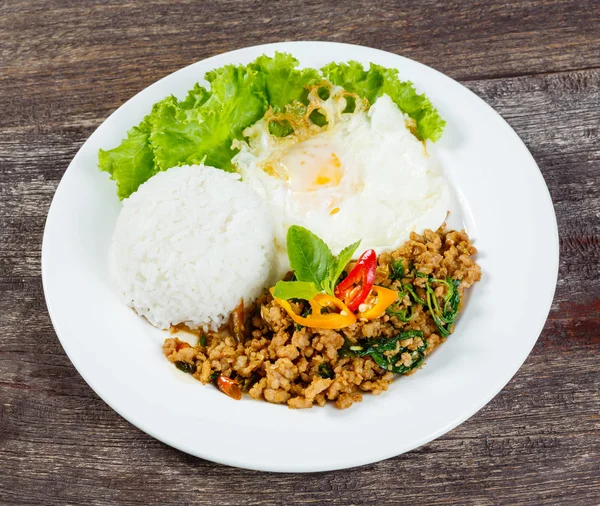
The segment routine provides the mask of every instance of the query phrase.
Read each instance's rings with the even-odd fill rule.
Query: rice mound
[[[238,175],[203,165],[173,167],[152,177],[124,202],[117,223],[109,253],[109,268],[127,304],[156,327],[163,328],[182,323],[194,328],[217,329],[225,323],[242,298],[247,302],[260,295],[269,279],[274,254],[273,223],[265,203]]]

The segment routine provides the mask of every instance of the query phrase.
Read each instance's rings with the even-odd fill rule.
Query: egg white
[[[287,228],[294,224],[306,227],[324,240],[335,254],[352,242],[361,239],[361,251],[372,247],[379,252],[395,248],[408,239],[411,231],[422,232],[425,228],[437,229],[445,220],[449,203],[448,185],[443,176],[433,168],[423,145],[408,129],[405,116],[387,95],[383,95],[366,111],[340,115],[332,127],[305,139],[294,139],[293,135],[282,141],[269,133],[267,123],[262,120],[249,129],[250,143],[239,143],[240,152],[232,160],[244,179],[267,203],[276,224],[276,244],[285,252]]]

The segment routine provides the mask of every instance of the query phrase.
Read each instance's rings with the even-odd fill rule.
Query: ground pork
[[[340,330],[313,329],[297,326],[284,309],[267,293],[256,301],[248,316],[246,340],[239,342],[225,331],[205,334],[197,346],[191,346],[176,337],[167,338],[163,346],[164,356],[183,371],[189,373],[205,384],[213,382],[221,374],[231,377],[253,398],[297,408],[307,408],[333,401],[337,408],[344,409],[362,400],[362,392],[378,394],[386,390],[396,375],[380,367],[370,356],[358,357],[349,352],[347,347],[395,337],[400,332],[418,330],[423,336],[402,340],[403,351],[395,365],[409,368],[420,363],[412,356],[426,345],[423,355],[428,355],[445,340],[426,306],[416,301],[415,296],[423,300],[427,297],[427,279],[456,280],[460,302],[457,308],[462,309],[464,291],[481,278],[481,270],[472,257],[477,253],[464,231],[446,231],[442,228],[436,232],[427,229],[421,236],[413,232],[409,240],[397,250],[379,255],[375,284],[400,291],[400,299],[392,312],[372,321],[361,321]],[[445,283],[431,283],[434,296],[442,306],[448,290]],[[295,301],[292,306],[299,315],[307,308]],[[395,349],[385,353],[390,357],[401,350],[399,341]],[[415,297],[406,291],[406,286],[412,287]],[[453,332],[452,324],[446,330],[446,334]],[[411,375],[417,367],[405,372]],[[397,276],[401,265],[402,277]]]

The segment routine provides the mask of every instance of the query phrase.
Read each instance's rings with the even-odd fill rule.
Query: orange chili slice
[[[240,400],[242,397],[242,392],[239,386],[235,381],[228,377],[222,374],[217,377],[217,386],[219,390],[235,400]]]
[[[376,299],[375,305],[363,312],[359,312],[357,316],[358,319],[374,320],[384,314],[386,309],[396,301],[398,297],[398,292],[379,286],[373,286],[372,293],[374,292]]]
[[[340,299],[324,294],[318,294],[312,299],[308,301],[313,313],[305,317],[294,312],[290,303],[286,300],[274,297],[275,301],[282,306],[293,320],[300,325],[313,328],[332,329],[340,329],[348,326],[356,322],[356,317]],[[339,309],[340,313],[321,313],[322,309],[333,307]],[[273,287],[269,290],[273,294]]]

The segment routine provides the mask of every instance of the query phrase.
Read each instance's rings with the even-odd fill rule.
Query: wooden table
[[[4,0],[0,5],[0,504],[323,504],[517,504],[595,505],[600,504],[600,4],[596,1],[547,0],[466,2],[421,0],[417,2],[344,2],[284,1],[259,3],[251,0],[177,3],[166,0],[85,2]],[[560,233],[560,274],[552,311],[539,341],[519,373],[491,403],[463,425],[428,445],[387,461],[350,470],[308,475],[275,475],[228,468],[188,456],[157,441],[126,422],[99,399],[74,369],[57,339],[45,308],[40,271],[40,249],[46,213],[60,177],[83,142],[113,110],[146,86],[181,67],[214,54],[259,43],[303,39],[343,41],[375,47],[416,59],[462,82],[503,115],[526,143],[543,172],[554,202]],[[526,272],[519,275],[544,276],[543,272]]]

